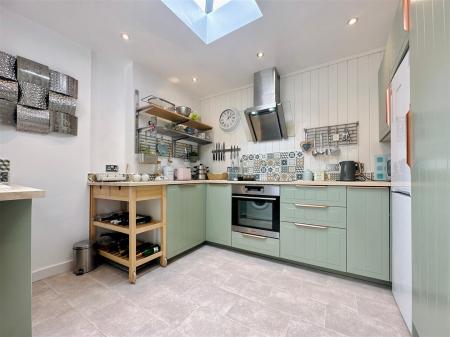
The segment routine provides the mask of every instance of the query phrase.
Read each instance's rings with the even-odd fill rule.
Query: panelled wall
[[[300,143],[304,138],[304,129],[314,127],[348,123],[359,121],[359,145],[341,146],[340,156],[313,158],[310,153],[305,155],[305,167],[313,170],[324,169],[327,163],[336,163],[342,160],[357,160],[365,163],[367,171],[373,171],[374,154],[389,152],[389,145],[378,143],[378,70],[382,57],[382,51],[376,51],[357,56],[316,67],[282,77],[281,82],[281,94],[285,112],[289,136],[287,140],[256,143],[252,143],[243,111],[253,105],[253,85],[203,99],[201,103],[201,113],[203,121],[214,126],[213,134],[214,142],[226,143],[227,148],[231,145],[239,145],[242,149],[241,154],[254,153],[264,153],[295,150],[300,150]],[[241,122],[238,128],[229,134],[220,129],[218,121],[220,114],[225,108],[234,108],[239,110],[241,114]],[[203,163],[207,164],[214,173],[224,171],[232,162],[228,159],[224,162],[213,162],[211,152],[213,145],[202,147],[201,159]]]

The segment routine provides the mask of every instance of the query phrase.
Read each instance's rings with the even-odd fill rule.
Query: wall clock
[[[223,110],[219,118],[219,124],[221,129],[226,132],[230,132],[236,129],[240,122],[240,112],[235,109],[228,108],[224,110]]]

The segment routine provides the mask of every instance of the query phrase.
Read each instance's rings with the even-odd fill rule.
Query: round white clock
[[[238,111],[234,109],[228,108],[221,112],[219,119],[219,123],[220,127],[223,131],[230,132],[236,129],[240,122],[240,115]]]

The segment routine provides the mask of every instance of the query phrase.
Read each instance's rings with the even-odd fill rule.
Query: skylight
[[[208,44],[248,24],[261,17],[262,14],[255,0],[164,0],[160,0],[182,21],[204,42]]]

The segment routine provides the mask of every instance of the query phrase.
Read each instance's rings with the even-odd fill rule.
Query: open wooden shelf
[[[116,254],[111,253],[104,250],[99,249],[98,254],[114,262],[126,267],[129,267],[129,259],[123,257]],[[136,266],[140,266],[153,260],[159,258],[163,255],[162,251],[159,252],[146,257],[141,258],[137,258],[136,262]]]
[[[150,104],[143,107],[138,108],[136,112],[143,112],[151,115],[157,117],[173,122],[177,124],[183,124],[183,125],[197,129],[201,131],[207,131],[212,129],[212,127],[206,124],[197,121],[193,121],[193,120],[187,117],[181,115],[175,112],[170,111],[159,106],[154,104]]]
[[[130,233],[129,228],[128,226],[124,226],[116,225],[110,223],[104,222],[95,221],[93,222],[94,226],[126,234],[128,235]],[[136,225],[136,234],[140,234],[149,231],[155,230],[161,228],[164,224],[158,221],[151,221],[151,222],[144,224]]]

